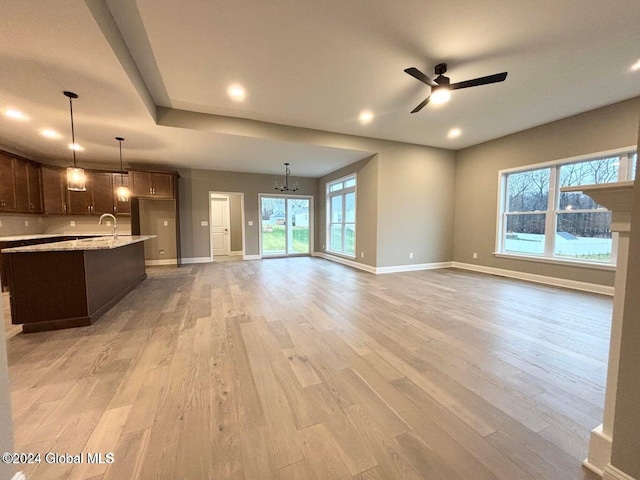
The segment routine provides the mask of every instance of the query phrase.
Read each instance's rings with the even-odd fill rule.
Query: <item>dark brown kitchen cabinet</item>
[[[67,210],[66,194],[67,190],[66,179],[66,170],[62,168],[50,167],[43,166],[41,170],[42,176],[42,187],[44,210],[44,214],[65,214]]]
[[[129,178],[128,174],[113,173],[113,191],[114,213],[117,214],[131,214],[131,208],[130,199],[125,201],[121,201],[118,199],[117,192],[118,187],[122,186],[129,187]]]
[[[27,163],[28,188],[29,190],[29,205],[32,213],[44,213],[42,194],[42,190],[41,167],[32,163]]]
[[[41,185],[39,164],[33,163],[19,158],[10,154],[0,152],[0,211],[6,212],[29,213],[42,213]]]
[[[16,200],[14,176],[14,165],[13,158],[0,152],[0,211],[7,212],[16,212]]]
[[[14,183],[16,202],[16,209],[18,213],[43,213],[42,205],[41,178],[40,167],[33,163],[14,158]]]
[[[175,173],[164,172],[132,171],[128,171],[130,179],[132,196],[143,198],[165,198],[170,199],[175,198],[174,189]]]
[[[85,171],[86,179],[86,191],[81,192],[75,191],[68,191],[67,196],[67,213],[74,215],[99,215],[105,213],[113,213],[114,206],[112,174],[107,172]]]

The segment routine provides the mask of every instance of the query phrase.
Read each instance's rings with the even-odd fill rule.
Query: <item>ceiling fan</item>
[[[450,79],[443,74],[447,71],[447,63],[441,63],[435,66],[435,74],[438,75],[434,80],[429,79],[426,75],[414,67],[403,70],[407,73],[422,82],[428,85],[432,88],[431,93],[427,98],[410,112],[415,113],[419,111],[430,102],[435,104],[444,103],[450,99],[451,91],[459,89],[495,83],[505,81],[508,72],[504,72],[452,84],[450,83]]]

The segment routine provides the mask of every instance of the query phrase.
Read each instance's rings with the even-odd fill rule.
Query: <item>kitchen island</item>
[[[108,236],[3,249],[1,253],[8,259],[12,324],[22,324],[25,333],[91,325],[146,278],[143,242],[154,236]]]

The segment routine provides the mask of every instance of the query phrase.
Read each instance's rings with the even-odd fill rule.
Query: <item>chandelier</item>
[[[289,163],[284,163],[285,167],[285,182],[279,185],[277,181],[275,183],[275,190],[278,190],[282,192],[289,191],[294,192],[299,190],[299,186],[298,181],[290,187],[289,184],[289,175],[290,177]]]

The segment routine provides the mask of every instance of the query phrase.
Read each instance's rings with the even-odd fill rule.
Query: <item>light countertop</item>
[[[40,252],[73,251],[104,250],[113,249],[155,238],[155,235],[139,235],[135,236],[127,235],[118,235],[115,239],[110,235],[104,236],[91,238],[25,246],[2,249],[0,253],[17,253]]]
[[[8,242],[28,240],[45,239],[49,238],[64,237],[72,236],[85,237],[93,237],[110,235],[107,233],[54,233],[50,234],[31,234],[11,236],[0,236],[0,242]]]

